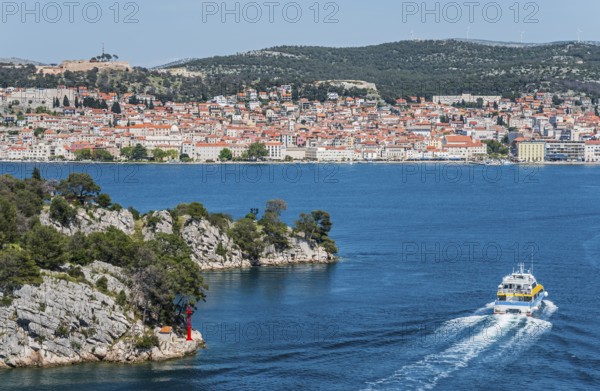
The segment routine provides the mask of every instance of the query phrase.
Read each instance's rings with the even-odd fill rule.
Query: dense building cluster
[[[0,108],[4,127],[0,129],[0,160],[78,160],[101,156],[119,161],[132,159],[131,150],[137,146],[148,152],[143,158],[160,154],[161,159],[206,162],[245,158],[250,146],[259,142],[266,148],[266,160],[357,161],[450,160],[475,160],[488,158],[488,154],[505,155],[509,150],[515,159],[528,162],[554,160],[600,161],[600,142],[595,140],[600,120],[591,98],[565,94],[538,93],[513,100],[496,96],[435,96],[430,100],[418,96],[397,100],[394,105],[383,104],[380,100],[357,97],[343,97],[331,92],[325,101],[293,100],[292,87],[283,85],[260,91],[248,89],[231,96],[216,96],[207,102],[197,103],[162,102],[148,94],[130,94],[105,93],[85,88],[23,89],[13,88],[0,89]]]

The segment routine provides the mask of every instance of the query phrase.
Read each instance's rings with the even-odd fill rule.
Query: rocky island
[[[60,183],[44,181],[36,170],[32,178],[21,181],[7,175],[0,177],[0,357],[0,368],[53,366],[96,361],[127,363],[178,358],[192,354],[205,345],[202,335],[193,330],[191,342],[185,338],[185,309],[205,299],[206,288],[202,279],[202,271],[300,263],[328,263],[336,261],[337,248],[329,235],[332,226],[329,214],[319,210],[300,215],[293,228],[283,223],[280,216],[288,207],[282,199],[269,201],[261,217],[256,209],[238,221],[227,215],[208,212],[201,203],[181,204],[174,209],[153,211],[141,216],[135,209],[125,209],[115,203],[85,174],[72,174]]]

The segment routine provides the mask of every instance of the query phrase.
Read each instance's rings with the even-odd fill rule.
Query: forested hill
[[[457,40],[406,41],[354,48],[337,48],[294,46],[284,46],[233,55],[180,61],[166,65],[160,69],[135,68],[132,72],[114,71],[65,72],[61,75],[39,75],[33,65],[18,67],[8,64],[0,64],[0,86],[51,88],[61,85],[97,88],[104,92],[128,92],[153,94],[162,101],[204,101],[218,95],[233,94],[249,86],[265,91],[274,85],[293,84],[295,95],[323,101],[329,91],[352,95],[367,95],[367,90],[346,90],[342,87],[325,84],[317,88],[313,82],[335,80],[360,80],[376,84],[380,96],[391,102],[400,97],[415,96],[451,95],[465,93],[502,95],[508,97],[535,91],[560,92],[570,90],[585,92],[596,98],[600,98],[600,46],[593,43],[564,42],[540,45],[504,45],[482,42],[468,42]]]
[[[353,79],[376,83],[383,97],[390,98],[419,94],[427,96],[465,92],[508,95],[542,89],[557,91],[571,89],[588,92],[600,97],[600,47],[594,44],[570,42],[519,47],[515,46],[499,46],[455,40],[431,41],[404,41],[371,46],[351,48],[336,48],[297,46],[284,46],[235,55],[192,60],[187,63],[170,66],[200,72],[210,77],[242,81],[273,80],[289,84],[333,79],[344,80]]]

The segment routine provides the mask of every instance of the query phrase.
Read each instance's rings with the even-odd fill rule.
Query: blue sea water
[[[226,212],[239,219],[253,207],[262,208],[268,199],[283,198],[290,206],[283,218],[290,224],[300,212],[321,209],[329,211],[335,224],[332,234],[340,249],[341,261],[336,265],[300,266],[206,273],[205,279],[210,287],[206,303],[200,304],[193,325],[204,333],[208,348],[195,356],[177,361],[136,365],[89,364],[62,368],[0,371],[0,388],[27,390],[108,390],[129,389],[152,390],[175,389],[210,390],[278,389],[339,390],[484,389],[488,390],[535,389],[591,390],[600,388],[600,285],[600,167],[574,166],[514,166],[492,167],[445,164],[415,165],[258,165],[238,166],[140,165],[57,165],[42,165],[43,176],[59,178],[73,171],[88,171],[116,202],[145,211],[172,207],[181,202],[202,201],[210,211]],[[551,295],[536,318],[493,317],[491,306],[499,280],[521,261],[531,264],[537,277]],[[33,165],[2,163],[1,172],[25,177]]]

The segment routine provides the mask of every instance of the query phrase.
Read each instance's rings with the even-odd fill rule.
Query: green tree
[[[31,258],[27,252],[17,247],[13,246],[0,251],[0,289],[6,297],[11,295],[14,290],[28,284],[35,285],[41,284],[42,280],[39,268]]]
[[[258,230],[256,224],[253,219],[243,218],[235,223],[233,227],[229,230],[229,235],[237,246],[241,249],[244,254],[254,260],[258,259],[264,250],[264,243]]]
[[[66,199],[60,196],[57,196],[52,199],[50,206],[50,215],[51,219],[59,223],[64,226],[69,226],[77,214],[76,209],[72,207]]]
[[[89,174],[81,173],[71,173],[68,178],[61,181],[58,186],[57,190],[64,198],[70,201],[78,201],[82,206],[91,201],[97,196],[101,189],[93,180]]]
[[[32,172],[32,179],[37,181],[41,181],[42,179],[40,171],[38,167],[34,167],[33,171]]]
[[[186,215],[191,217],[192,219],[199,220],[203,218],[208,218],[209,214],[207,210],[203,204],[197,202],[193,202],[189,204],[180,204],[176,207],[174,211],[177,216],[182,216]]]
[[[295,223],[294,232],[298,234],[299,232],[308,242],[314,242],[323,247],[329,254],[336,254],[338,251],[334,241],[329,237],[329,233],[331,230],[333,225],[331,221],[329,213],[321,210],[317,210],[307,214],[302,213],[299,219]]]
[[[265,212],[259,223],[263,228],[263,232],[267,243],[274,245],[276,249],[280,251],[289,248],[288,233],[288,228],[286,224],[281,221],[281,215],[287,208],[287,204],[281,199],[267,201]]]
[[[319,236],[319,227],[312,214],[301,213],[299,219],[295,223],[294,232],[303,234],[304,238],[308,241],[312,241],[314,239],[315,235]]]
[[[65,95],[63,99],[63,107],[68,107],[70,106],[70,102],[67,96]]]
[[[233,159],[233,155],[232,151],[228,148],[223,148],[225,149],[222,149],[219,155],[219,160],[222,161],[230,161]]]
[[[130,160],[134,161],[138,161],[147,160],[148,158],[148,154],[147,149],[140,144],[137,144],[136,146],[131,149],[129,154],[126,153],[130,151],[128,151],[124,148],[123,152]]]
[[[123,267],[131,265],[135,262],[138,246],[130,237],[120,230],[114,227],[110,227],[106,232],[91,233],[87,238],[93,259],[111,264],[117,266]]]
[[[75,156],[78,161],[92,160],[92,151],[89,149],[85,148],[85,149],[76,150],[74,153]]]
[[[40,268],[54,270],[63,265],[66,259],[65,252],[65,247],[66,243],[63,235],[53,228],[44,226],[40,224],[36,224],[23,238],[23,246],[30,254],[32,259]]]
[[[268,151],[264,144],[258,143],[260,142],[255,142],[250,145],[247,151],[244,152],[244,158],[247,160],[253,160],[253,161],[261,159],[267,156],[268,156]]]
[[[111,112],[117,114],[121,114],[122,111],[119,102],[115,101],[112,106],[111,108]]]
[[[554,95],[552,98],[552,102],[554,106],[559,106],[563,104],[564,102],[564,100],[559,98],[557,95]]]
[[[287,210],[288,207],[285,201],[280,199],[275,199],[273,200],[269,200],[266,205],[265,214],[273,214],[279,219],[282,213]]]
[[[38,138],[45,133],[45,129],[41,127],[39,127],[34,130],[34,135],[37,139]]]
[[[100,207],[105,208],[109,208],[112,203],[111,198],[108,194],[104,193],[100,194],[99,194],[97,198],[97,203]]]
[[[168,155],[169,154],[165,151],[159,148],[157,148],[152,151],[153,159],[156,161],[162,162]]]
[[[123,147],[121,150],[121,155],[126,158],[129,159],[131,159],[132,151],[133,153],[133,148],[131,147]]]
[[[198,266],[190,257],[190,251],[184,240],[178,235],[158,234],[155,239],[139,250],[134,262],[131,267],[134,286],[134,300],[138,303],[143,313],[142,317],[146,322],[154,320],[163,323],[173,323],[177,310],[181,311],[188,303],[192,305],[204,299],[206,287],[203,283],[201,272]]]
[[[218,227],[220,231],[225,232],[229,229],[230,225],[233,220],[231,216],[226,214],[218,213],[211,213],[208,217],[208,221],[209,221],[211,225]]]
[[[495,140],[485,140],[484,142],[487,146],[487,153],[491,155],[508,155],[510,149],[501,143]]]
[[[92,160],[97,161],[105,162],[109,162],[114,160],[114,156],[108,151],[105,149],[95,149],[92,155]]]
[[[15,204],[11,202],[5,197],[0,197],[0,248],[4,248],[8,243],[14,242],[17,238],[17,210]]]
[[[81,265],[86,265],[94,261],[94,256],[90,242],[85,234],[77,232],[68,239],[66,246],[66,254],[65,256],[68,262]]]

